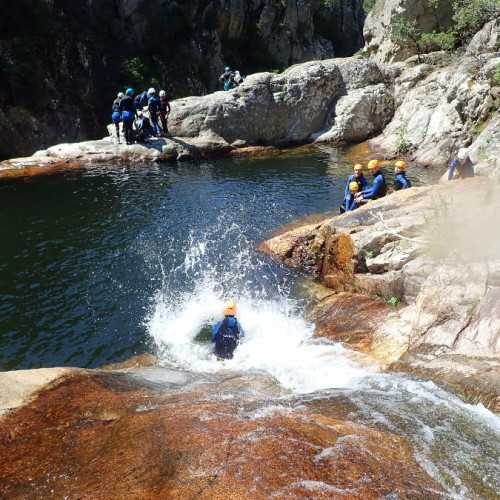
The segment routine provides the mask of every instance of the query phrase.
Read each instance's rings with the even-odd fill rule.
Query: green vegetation
[[[496,85],[500,85],[500,64],[498,64],[495,69],[491,77],[491,82]]]
[[[399,302],[398,298],[393,296],[393,297],[386,301],[387,305],[395,307],[403,305],[401,304],[403,303]]]
[[[480,302],[480,299],[478,298],[474,298],[476,299],[472,299],[469,305],[468,312],[471,313],[476,309]]]
[[[394,145],[399,153],[406,153],[411,151],[413,147],[412,143],[407,139],[408,130],[405,125],[402,125],[397,128],[395,132],[396,138]]]
[[[422,34],[416,22],[403,17],[396,20],[391,27],[391,39],[396,45],[405,46],[409,44],[415,48],[420,60],[420,54],[441,50],[450,51],[459,46],[463,45],[489,21],[500,18],[500,0],[455,0],[452,5],[453,12],[452,16],[454,23],[449,29]],[[429,6],[437,10],[441,7],[440,0],[429,0]]]
[[[366,254],[366,258],[371,259],[375,258],[374,257],[374,252],[370,250],[370,252],[369,250]]]
[[[363,0],[363,2],[362,6],[364,11],[367,12],[371,11],[374,6],[376,2],[376,0]]]
[[[456,43],[456,37],[454,33],[450,32],[438,32],[434,31],[431,33],[423,33],[417,43],[421,49],[422,53],[426,53],[430,52],[443,50],[450,51],[455,47]]]

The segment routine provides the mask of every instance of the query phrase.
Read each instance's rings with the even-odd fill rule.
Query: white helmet
[[[148,90],[148,94],[151,94],[156,93],[156,90],[153,88],[151,88]]]
[[[119,92],[117,95],[118,98],[123,98],[124,96],[123,92]]]
[[[162,97],[166,96],[166,92],[163,90],[161,90],[159,94],[160,97]]]

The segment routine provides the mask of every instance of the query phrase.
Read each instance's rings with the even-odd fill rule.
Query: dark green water
[[[341,200],[346,178],[356,160],[351,150],[324,146],[293,150],[271,158],[227,159],[203,163],[98,167],[25,180],[5,181],[0,184],[0,370],[58,366],[95,367],[106,363],[117,362],[154,348],[145,324],[156,293],[165,286],[174,295],[195,286],[197,270],[187,271],[189,257],[199,246],[205,253],[196,266],[209,265],[222,293],[240,287],[252,287],[271,296],[292,290],[282,288],[295,274],[254,250],[254,246],[286,223],[314,214],[334,214]],[[428,172],[415,170],[409,174],[415,185],[428,182]],[[235,258],[244,252],[250,265],[236,265]],[[391,170],[386,168],[387,178],[392,179]],[[185,272],[175,272],[180,265]]]

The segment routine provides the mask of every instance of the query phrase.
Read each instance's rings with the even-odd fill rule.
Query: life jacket
[[[240,341],[241,335],[237,320],[233,317],[229,316],[224,319],[216,334],[215,343],[215,352],[218,357],[226,359],[232,359],[233,353]]]

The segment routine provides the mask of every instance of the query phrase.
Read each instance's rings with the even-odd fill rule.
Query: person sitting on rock
[[[218,322],[214,327],[212,333],[212,340],[215,344],[215,355],[219,360],[232,359],[234,351],[239,344],[241,339],[244,335],[243,330],[235,317],[237,309],[234,300],[226,302],[224,310],[222,311],[225,317],[223,321]]]
[[[448,173],[448,180],[459,179],[474,177],[474,165],[469,156],[469,152],[467,148],[461,148],[458,152],[457,157],[453,159],[450,165]]]
[[[345,196],[349,195],[350,187],[350,183],[353,181],[357,182],[360,190],[368,188],[368,182],[366,178],[363,173],[363,169],[362,165],[358,163],[354,165],[354,174],[349,176],[345,187]]]
[[[151,142],[151,138],[154,134],[153,128],[150,121],[148,117],[144,115],[142,111],[138,111],[138,116],[139,120],[137,124],[137,131],[136,136],[137,142],[140,142],[150,144]]]
[[[387,186],[384,175],[380,167],[380,163],[376,160],[372,160],[368,163],[367,167],[373,176],[373,185],[369,188],[365,188],[355,196],[358,203],[366,203],[369,199],[375,200],[386,196],[387,192]]]
[[[395,177],[394,184],[392,190],[397,191],[402,189],[406,189],[411,187],[411,183],[409,179],[406,178],[406,171],[405,173],[406,165],[406,161],[400,160],[395,163]]]
[[[359,207],[359,203],[356,199],[356,194],[360,191],[360,187],[357,181],[351,181],[348,186],[349,190],[345,198],[343,203],[340,207],[340,212],[342,213],[351,211],[356,209]]]

